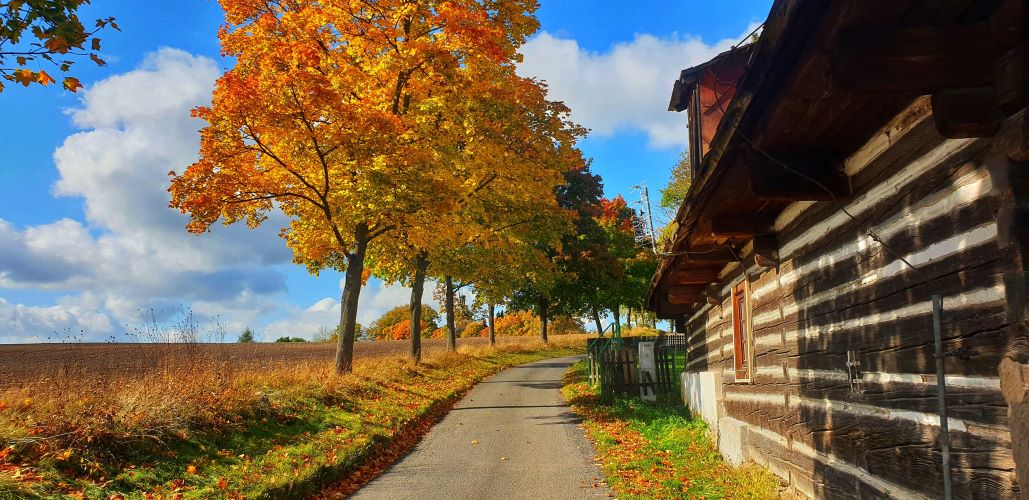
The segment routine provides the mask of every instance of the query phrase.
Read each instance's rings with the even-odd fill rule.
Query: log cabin
[[[1029,498],[1029,309],[1026,262],[1029,252],[1029,120],[1026,115],[1029,57],[1026,0],[775,0],[758,38],[681,73],[673,86],[669,111],[685,112],[693,183],[676,217],[677,232],[664,249],[647,298],[648,307],[687,335],[687,368],[682,375],[684,400],[716,435],[720,452],[733,464],[751,460],[770,469],[797,493],[812,498],[944,498],[948,491],[955,498]]]

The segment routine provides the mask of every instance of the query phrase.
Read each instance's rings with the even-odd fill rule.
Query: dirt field
[[[200,362],[211,365],[245,365],[251,369],[265,365],[284,362],[333,362],[336,344],[328,343],[195,344],[119,344],[69,343],[65,344],[0,344],[0,387],[10,387],[57,377],[84,376],[115,372],[122,374],[161,371],[174,364],[181,366],[184,361]],[[408,354],[410,347],[409,340],[360,342],[355,344],[355,358],[367,358]],[[422,339],[423,353],[446,350],[446,339]],[[489,340],[485,338],[458,338],[458,347],[487,346]],[[500,337],[497,344],[524,341],[525,337]]]

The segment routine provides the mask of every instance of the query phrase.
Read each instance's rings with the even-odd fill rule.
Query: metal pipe
[[[944,489],[944,500],[953,500],[950,458],[950,450],[949,429],[947,411],[945,370],[944,366],[945,358],[942,336],[942,310],[943,306],[942,295],[932,295],[933,313],[933,328],[937,377],[937,384],[939,405],[940,433],[939,439],[941,448]]]

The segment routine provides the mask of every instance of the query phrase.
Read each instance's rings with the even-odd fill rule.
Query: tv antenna
[[[640,213],[646,216],[638,219],[637,232],[636,238],[639,243],[645,243],[648,238],[651,249],[655,255],[659,255],[656,245],[656,239],[649,195],[649,190],[645,182],[642,183],[632,186],[631,189],[638,191],[640,195],[640,199],[637,203],[642,206]]]

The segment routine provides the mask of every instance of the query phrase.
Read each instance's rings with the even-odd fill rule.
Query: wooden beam
[[[693,314],[696,310],[696,305],[687,304],[685,305],[679,305],[671,304],[666,300],[660,300],[656,308],[656,316],[660,319],[673,319],[677,317],[687,316]]]
[[[667,292],[667,298],[669,303],[673,305],[677,305],[696,304],[705,302],[706,298],[705,292],[705,288],[701,286],[683,286],[669,286]]]
[[[753,248],[755,263],[762,267],[773,268],[779,265],[779,246],[775,235],[763,235],[754,238]]]
[[[1019,162],[1029,162],[1029,113],[1024,113],[1021,119],[1022,123],[1021,140],[1015,143],[1008,155],[1010,159]]]
[[[1029,104],[1029,40],[1025,40],[1019,45],[1013,48],[1000,57],[998,63],[995,87],[997,104],[998,108],[1006,115],[1014,114]]]
[[[705,289],[705,293],[708,303],[713,306],[717,306],[722,304],[721,290],[718,285],[710,285]]]
[[[727,246],[698,246],[696,247],[691,247],[686,251],[690,252],[684,256],[684,260],[689,263],[712,265],[723,265],[730,262],[736,261],[736,256]]]
[[[680,112],[686,110],[689,106],[689,86],[683,82],[681,78],[674,81],[673,89],[668,108],[668,111]]]
[[[774,220],[758,216],[717,215],[711,219],[711,233],[713,237],[720,238],[751,238],[758,235],[770,234],[774,233]]]
[[[713,283],[719,281],[719,270],[710,268],[701,268],[697,269],[686,269],[677,271],[672,274],[669,281],[670,284],[681,285],[696,285]]]
[[[946,89],[933,93],[931,101],[934,120],[937,128],[943,136],[953,139],[994,136],[1005,117],[999,110],[997,97],[993,87]]]
[[[974,24],[929,25],[885,28],[880,26],[857,27],[839,33],[833,43],[831,50],[831,65],[834,83],[850,91],[913,94],[928,94],[940,89],[985,86],[992,83],[995,61],[1000,52],[991,37],[991,26],[988,21]]]
[[[758,200],[781,202],[810,201],[828,201],[845,197],[850,194],[849,180],[843,170],[842,162],[834,156],[821,154],[783,154],[752,152],[746,158],[751,192]]]
[[[1003,47],[1013,46],[1025,38],[1027,34],[1027,20],[1029,20],[1029,6],[1025,0],[1003,0],[995,9],[989,19],[991,38],[995,45]]]

